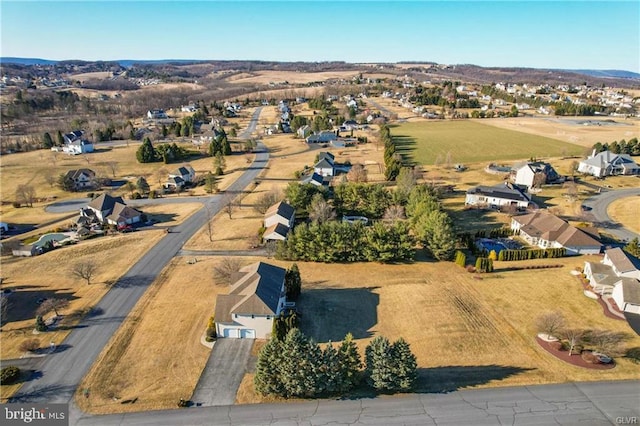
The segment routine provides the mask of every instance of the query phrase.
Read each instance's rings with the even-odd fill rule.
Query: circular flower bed
[[[561,342],[557,341],[548,342],[536,336],[537,343],[546,351],[557,358],[563,361],[576,366],[590,369],[605,370],[614,368],[616,364],[613,360],[607,364],[601,363],[597,356],[592,353],[592,351],[584,350],[581,351],[580,355],[575,354],[571,355],[568,350],[563,350],[563,346]]]

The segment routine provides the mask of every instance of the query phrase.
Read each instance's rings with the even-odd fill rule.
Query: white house
[[[565,221],[545,211],[536,211],[535,213],[519,216],[513,216],[511,224],[511,229],[519,232],[520,236],[530,244],[544,249],[549,248],[565,248],[567,254],[597,254],[601,252],[602,248],[602,244],[596,240],[588,233],[569,224]]]
[[[265,339],[270,336],[274,318],[279,315],[284,308],[286,300],[284,283],[286,270],[282,268],[261,262],[257,262],[239,270],[240,276],[231,287],[228,295],[218,295],[216,299],[215,316],[216,330],[218,337],[231,338],[254,338]]]
[[[161,109],[152,109],[147,112],[147,118],[152,119],[167,119],[168,117],[165,111]]]
[[[612,297],[618,307],[622,311],[636,314],[640,314],[640,282],[634,279],[628,278],[622,278],[614,287],[612,293]]]
[[[180,177],[184,183],[191,183],[195,181],[195,177],[196,173],[192,166],[188,164],[184,165],[175,170],[169,173],[169,178],[173,178]]]
[[[314,173],[315,173],[323,177],[328,176],[334,176],[336,173],[334,158],[335,159],[334,155],[328,152],[320,152],[318,156],[319,160],[314,166]]]
[[[593,154],[585,160],[579,162],[578,172],[592,175],[597,177],[601,177],[615,175],[635,175],[640,174],[640,168],[628,154],[615,154],[610,151],[603,151],[596,154],[594,149]]]
[[[194,104],[188,104],[190,105],[182,106],[181,108],[181,112],[185,112],[190,113],[196,112],[198,110],[198,106],[197,106]]]
[[[480,206],[480,207],[499,208],[505,206],[512,206],[518,209],[526,209],[532,203],[529,195],[515,186],[506,183],[493,186],[479,186],[471,188],[466,192],[465,205]]]
[[[80,215],[91,219],[95,218],[98,222],[105,222],[120,226],[125,226],[140,222],[142,213],[137,210],[127,206],[121,197],[113,197],[105,193],[94,199],[88,204],[86,208],[81,209]]]
[[[64,142],[64,146],[62,147],[62,151],[71,155],[75,155],[93,152],[94,148],[93,143],[87,140],[83,139],[84,132],[80,130],[76,130],[63,135]],[[55,147],[51,150],[58,150]]]
[[[300,183],[303,184],[312,184],[318,186],[323,186],[324,184],[324,178],[319,174],[315,172],[301,179]]]
[[[615,274],[619,277],[625,277],[640,280],[640,261],[623,250],[622,248],[617,247],[615,248],[605,250],[605,254],[602,263],[605,265],[610,266]]]
[[[289,228],[292,228],[295,220],[295,209],[290,205],[282,201],[275,204],[269,208],[265,214],[264,222],[264,226],[268,228],[277,223],[279,223]]]
[[[544,184],[556,182],[560,180],[560,177],[550,164],[542,162],[529,162],[513,168],[515,169],[514,184],[521,185],[530,188]]]
[[[600,294],[611,294],[617,285],[623,281],[629,280],[636,281],[640,278],[640,261],[625,252],[621,248],[606,249],[602,262],[585,262],[584,273],[594,291]]]
[[[287,236],[291,229],[287,226],[280,223],[275,223],[264,230],[263,238],[264,241],[282,241],[286,240]]]
[[[324,131],[317,134],[314,134],[307,137],[306,140],[307,143],[328,143],[338,138],[335,132],[329,131]]]

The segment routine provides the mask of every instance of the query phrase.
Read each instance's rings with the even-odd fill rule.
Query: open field
[[[316,72],[277,71],[266,70],[262,71],[257,71],[250,74],[246,73],[233,76],[227,80],[236,83],[246,83],[259,84],[280,83],[286,81],[291,84],[301,84],[339,78],[348,80],[359,75],[359,71],[338,71]]]
[[[109,71],[100,71],[96,72],[91,72],[79,74],[70,74],[67,78],[73,81],[79,81],[83,82],[87,80],[100,80],[107,79],[113,77],[113,73]]]
[[[640,234],[640,197],[628,197],[626,198],[619,199],[610,204],[607,212],[612,219],[620,224],[636,233]]]
[[[491,119],[482,120],[483,124],[496,127],[555,139],[589,148],[597,142],[605,143],[623,139],[627,140],[640,135],[640,120],[636,119],[589,117],[517,117],[519,118]],[[611,120],[618,124],[600,125],[602,126],[592,125],[587,126],[574,123],[577,121],[583,122],[594,121],[609,121]]]
[[[36,257],[24,258],[2,257],[2,274],[5,279],[1,287],[14,289],[15,293],[11,296],[12,304],[7,318],[8,322],[2,325],[2,342],[0,353],[2,359],[18,358],[22,353],[18,348],[21,342],[28,338],[37,337],[46,345],[53,341],[59,344],[79,318],[74,312],[82,312],[93,306],[108,290],[106,283],[115,281],[127,270],[153,245],[165,234],[160,230],[138,232],[98,238],[81,242],[73,246],[64,247]],[[37,307],[36,301],[42,298],[63,298],[69,300],[70,306],[61,312],[64,316],[61,327],[54,331],[38,336],[32,335]],[[94,261],[98,266],[98,270],[90,285],[67,272],[75,262]],[[109,265],[104,264],[104,259],[109,259]]]
[[[584,149],[578,146],[544,137],[483,125],[481,121],[464,121],[410,122],[391,126],[391,132],[399,152],[405,156],[408,161],[428,165],[445,161],[448,153],[451,153],[451,162],[455,163],[503,161],[508,160],[527,159],[531,157],[543,158],[581,154]]]
[[[625,358],[616,359],[618,366],[611,370],[588,370],[568,365],[548,354],[535,343],[535,320],[541,313],[559,309],[573,327],[614,330],[632,334],[628,347],[640,346],[640,337],[634,334],[625,321],[612,320],[604,316],[599,304],[583,295],[580,282],[568,272],[588,260],[600,260],[595,256],[522,262],[496,262],[496,273],[483,275],[479,281],[461,268],[447,262],[436,263],[418,262],[408,265],[382,265],[369,263],[333,265],[297,262],[304,282],[298,305],[302,312],[302,330],[321,343],[340,341],[348,331],[352,333],[362,352],[371,338],[381,334],[393,340],[402,336],[410,345],[417,358],[420,392],[440,392],[481,387],[506,386],[576,381],[631,379],[637,377],[638,366]],[[243,381],[238,397],[238,403],[262,402],[262,398],[253,394],[250,374]],[[534,264],[563,264],[562,268],[542,270],[507,270],[513,267]]]
[[[176,257],[165,269],[148,290],[113,337],[79,387],[90,389],[90,396],[75,399],[83,410],[93,413],[104,413],[174,408],[179,398],[189,398],[209,357],[210,350],[201,344],[201,338],[207,325],[208,318],[213,315],[216,295],[227,291],[227,286],[215,282],[212,271],[219,258],[204,258],[193,264],[187,264],[187,258]],[[123,405],[120,401],[137,398],[136,404]],[[173,320],[166,321],[166,312],[172,312]]]

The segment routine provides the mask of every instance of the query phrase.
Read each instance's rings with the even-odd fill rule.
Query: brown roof
[[[290,228],[278,222],[266,228],[266,229],[263,234],[265,238],[269,236],[270,234],[275,233],[285,238],[290,230]]]
[[[623,273],[638,270],[637,263],[631,257],[620,248],[617,247],[615,248],[605,250],[605,254],[620,273]]]
[[[232,307],[245,297],[241,295],[237,295],[231,294],[229,295],[218,295],[216,299],[215,315],[214,317],[216,322],[223,323],[233,323],[231,312]]]
[[[596,284],[601,285],[612,286],[620,281],[620,277],[618,277],[610,266],[597,262],[587,262],[590,267],[592,277]]]
[[[292,218],[295,210],[292,206],[282,201],[275,204],[268,209],[265,214],[265,218],[275,215],[279,215],[289,220]]]
[[[623,298],[624,302],[633,304],[640,305],[640,282],[634,279],[630,278],[622,278]]]
[[[540,211],[522,216],[517,216],[512,219],[521,224],[521,230],[531,236],[537,237],[549,241],[556,241],[562,245],[571,247],[582,246],[601,246],[601,243],[582,231],[554,215],[544,212]]]
[[[115,203],[112,214],[107,218],[117,222],[121,218],[126,220],[135,217],[140,216],[140,212],[130,207],[119,203]]]
[[[87,205],[95,210],[103,212],[104,211],[108,211],[108,212],[112,211],[116,203],[119,203],[125,205],[124,200],[120,197],[113,197],[105,193],[104,193],[96,198],[91,201],[91,202]]]

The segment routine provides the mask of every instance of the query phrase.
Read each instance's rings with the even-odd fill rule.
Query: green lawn
[[[584,147],[548,138],[489,126],[477,122],[467,121],[445,121],[409,122],[391,126],[391,133],[398,149],[407,162],[428,165],[435,164],[438,159],[442,162],[446,160],[447,154],[451,152],[451,163],[469,163],[485,161],[494,161],[528,159],[532,157],[540,158],[582,154]]]

